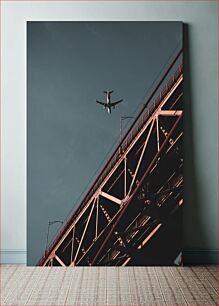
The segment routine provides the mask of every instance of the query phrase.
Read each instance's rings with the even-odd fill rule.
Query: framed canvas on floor
[[[183,69],[182,22],[59,21],[32,21],[27,23],[27,180],[27,203],[28,265],[51,266],[127,266],[182,265],[182,259],[183,161]]]

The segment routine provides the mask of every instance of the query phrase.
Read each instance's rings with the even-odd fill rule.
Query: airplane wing
[[[122,98],[121,100],[111,103],[111,106],[114,106],[122,102],[123,100]]]
[[[104,105],[107,104],[96,100],[96,103],[106,106]]]

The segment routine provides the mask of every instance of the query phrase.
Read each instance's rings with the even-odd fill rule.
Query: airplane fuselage
[[[107,107],[107,111],[110,115],[111,113],[111,100],[110,102],[111,98],[111,95],[110,97],[111,93],[109,92],[107,92],[106,101]]]
[[[97,103],[103,105],[103,108],[107,110],[108,114],[112,114],[111,113],[112,108],[115,108],[115,104],[116,106],[117,104],[122,102],[123,101],[122,99],[118,101],[112,102],[111,104],[111,93],[113,93],[112,89],[111,91],[104,91],[104,92],[106,95],[106,101],[105,103],[100,101],[96,100]]]

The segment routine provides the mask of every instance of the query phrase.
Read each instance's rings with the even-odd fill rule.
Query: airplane
[[[113,90],[109,91],[104,91],[104,92],[106,95],[106,102],[104,103],[105,102],[101,102],[97,100],[96,99],[96,103],[103,105],[103,108],[106,109],[107,109],[108,113],[111,114],[111,110],[112,108],[115,109],[115,105],[119,104],[120,103],[124,100],[122,99],[118,101],[112,102],[111,101],[111,95],[113,92]]]

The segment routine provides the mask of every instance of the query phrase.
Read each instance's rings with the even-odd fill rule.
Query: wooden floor
[[[70,268],[54,267],[50,268],[32,267],[27,267],[23,265],[1,265],[1,301],[0,305],[58,305],[114,305],[124,305],[126,306],[137,305],[218,305],[218,279],[217,266],[183,267],[122,267],[108,268],[86,267]]]

